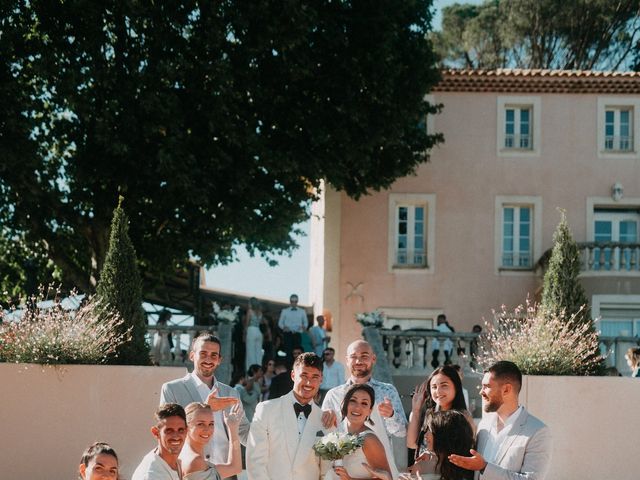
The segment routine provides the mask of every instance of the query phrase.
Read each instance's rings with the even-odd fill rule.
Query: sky
[[[305,305],[309,304],[309,255],[310,251],[309,238],[309,224],[305,223],[301,227],[308,235],[296,238],[301,247],[292,253],[291,257],[283,256],[277,257],[279,264],[275,267],[270,267],[265,260],[260,257],[251,258],[244,248],[238,248],[238,261],[226,266],[215,267],[206,271],[206,282],[209,287],[229,290],[241,293],[287,301],[291,293],[298,293],[301,304]],[[453,4],[457,0],[434,0],[434,6],[436,10],[433,23],[435,30],[440,29],[441,21],[441,8]],[[484,0],[462,0],[456,3],[481,3]]]

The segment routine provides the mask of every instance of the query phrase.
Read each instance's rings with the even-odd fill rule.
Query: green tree
[[[614,70],[633,68],[635,55],[640,47],[640,0],[486,0],[482,5],[456,4],[443,9],[443,30],[434,34],[434,42],[441,57],[446,65],[468,68],[492,69],[497,68],[591,69]]]
[[[581,311],[573,320],[579,323],[587,323],[592,326],[590,331],[594,331],[588,300],[585,292],[578,278],[582,264],[577,244],[574,240],[567,222],[565,212],[561,210],[561,220],[556,229],[553,239],[554,243],[548,267],[544,275],[542,296],[540,307],[548,316],[557,317],[565,316],[568,318]]]
[[[72,1],[15,0],[4,2],[0,51],[11,54],[0,58],[0,94],[11,100],[3,116],[19,118],[16,144],[0,131],[0,150],[6,154],[0,167],[0,221],[6,238],[20,234],[59,268],[64,283],[91,292],[106,256],[112,205],[120,194],[127,195],[127,210],[132,220],[130,236],[138,252],[142,275],[173,271],[191,257],[208,266],[233,260],[236,246],[244,243],[251,253],[266,256],[291,252],[295,245],[293,226],[308,217],[308,207],[323,180],[354,198],[390,186],[395,179],[412,173],[440,138],[419,127],[425,114],[438,110],[423,98],[439,77],[428,36],[431,0],[319,2],[284,0],[201,2],[188,0],[149,3],[130,0]]]
[[[129,228],[129,222],[127,216],[122,207],[123,198],[120,197],[119,204],[113,213],[107,254],[96,290],[97,297],[109,307],[115,310],[124,321],[120,328],[123,333],[130,327],[131,331],[131,337],[129,341],[121,344],[117,347],[115,355],[109,359],[109,363],[137,365],[146,365],[150,363],[148,346],[145,339],[146,330],[144,313],[142,307],[142,292],[140,276],[138,271],[136,253],[128,234]]]

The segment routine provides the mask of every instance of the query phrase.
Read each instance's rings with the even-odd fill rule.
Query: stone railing
[[[221,355],[224,360],[216,371],[216,377],[225,383],[229,382],[231,374],[231,360],[233,356],[233,346],[231,337],[233,325],[228,324],[221,324],[217,326],[185,326],[171,325],[165,326],[151,325],[147,326],[148,338],[151,349],[151,355],[154,363],[161,366],[183,366],[191,368],[192,364],[187,356],[193,339],[200,333],[209,332],[219,337],[222,344]],[[170,349],[168,338],[171,332],[174,348]]]
[[[615,242],[591,242],[579,244],[580,253],[582,261],[582,272],[600,272],[608,274],[622,272],[631,272],[640,273],[640,244],[634,244]]]
[[[401,331],[368,327],[363,330],[363,336],[371,344],[378,358],[376,365],[376,370],[380,370],[376,377],[383,381],[389,381],[393,376],[400,375],[409,376],[413,375],[422,376],[428,375],[434,369],[435,359],[442,366],[448,359],[451,363],[460,365],[465,371],[472,371],[476,368],[471,355],[476,349],[477,333],[453,333],[447,334],[429,330],[411,330]],[[600,336],[602,354],[607,354],[606,367],[614,367],[625,376],[630,372],[624,357],[628,347],[640,345],[640,338],[634,337],[618,337]],[[453,349],[450,357],[445,356],[445,346]],[[434,346],[436,339],[438,348],[436,354]]]

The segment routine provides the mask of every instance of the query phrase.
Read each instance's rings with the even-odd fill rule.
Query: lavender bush
[[[114,311],[104,307],[95,297],[86,301],[76,310],[68,310],[63,307],[60,298],[56,295],[52,305],[47,305],[45,292],[41,289],[40,293],[32,298],[19,320],[8,320],[9,315],[0,313],[0,361],[19,363],[58,364],[96,364],[103,363],[115,353],[117,346],[129,340],[130,329],[120,332],[123,321]]]
[[[599,344],[598,336],[587,323],[574,322],[575,317],[583,315],[582,309],[568,318],[562,313],[544,316],[537,311],[536,305],[527,302],[526,306],[520,306],[514,311],[509,313],[503,305],[501,312],[494,312],[494,322],[486,323],[486,330],[478,339],[479,348],[477,361],[481,368],[486,369],[498,360],[508,360],[516,363],[524,374],[535,375],[575,375],[596,372],[603,357],[594,354]]]

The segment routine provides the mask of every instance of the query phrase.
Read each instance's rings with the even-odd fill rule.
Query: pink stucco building
[[[606,335],[635,335],[640,333],[640,248],[638,236],[640,212],[640,74],[573,71],[508,70],[487,71],[450,71],[429,95],[430,101],[443,104],[443,112],[427,119],[428,130],[443,133],[446,142],[433,150],[430,162],[420,166],[415,175],[397,180],[391,189],[354,201],[328,188],[313,210],[312,237],[311,298],[318,313],[328,311],[333,320],[333,343],[342,355],[348,342],[360,335],[360,327],[355,321],[354,314],[378,308],[386,312],[388,327],[399,324],[404,328],[433,326],[438,313],[445,313],[457,331],[469,331],[503,304],[514,307],[539,292],[542,274],[536,264],[552,244],[552,236],[563,208],[577,242],[592,242],[583,248],[584,264],[582,280],[591,301],[594,315],[603,317],[599,327]]]

